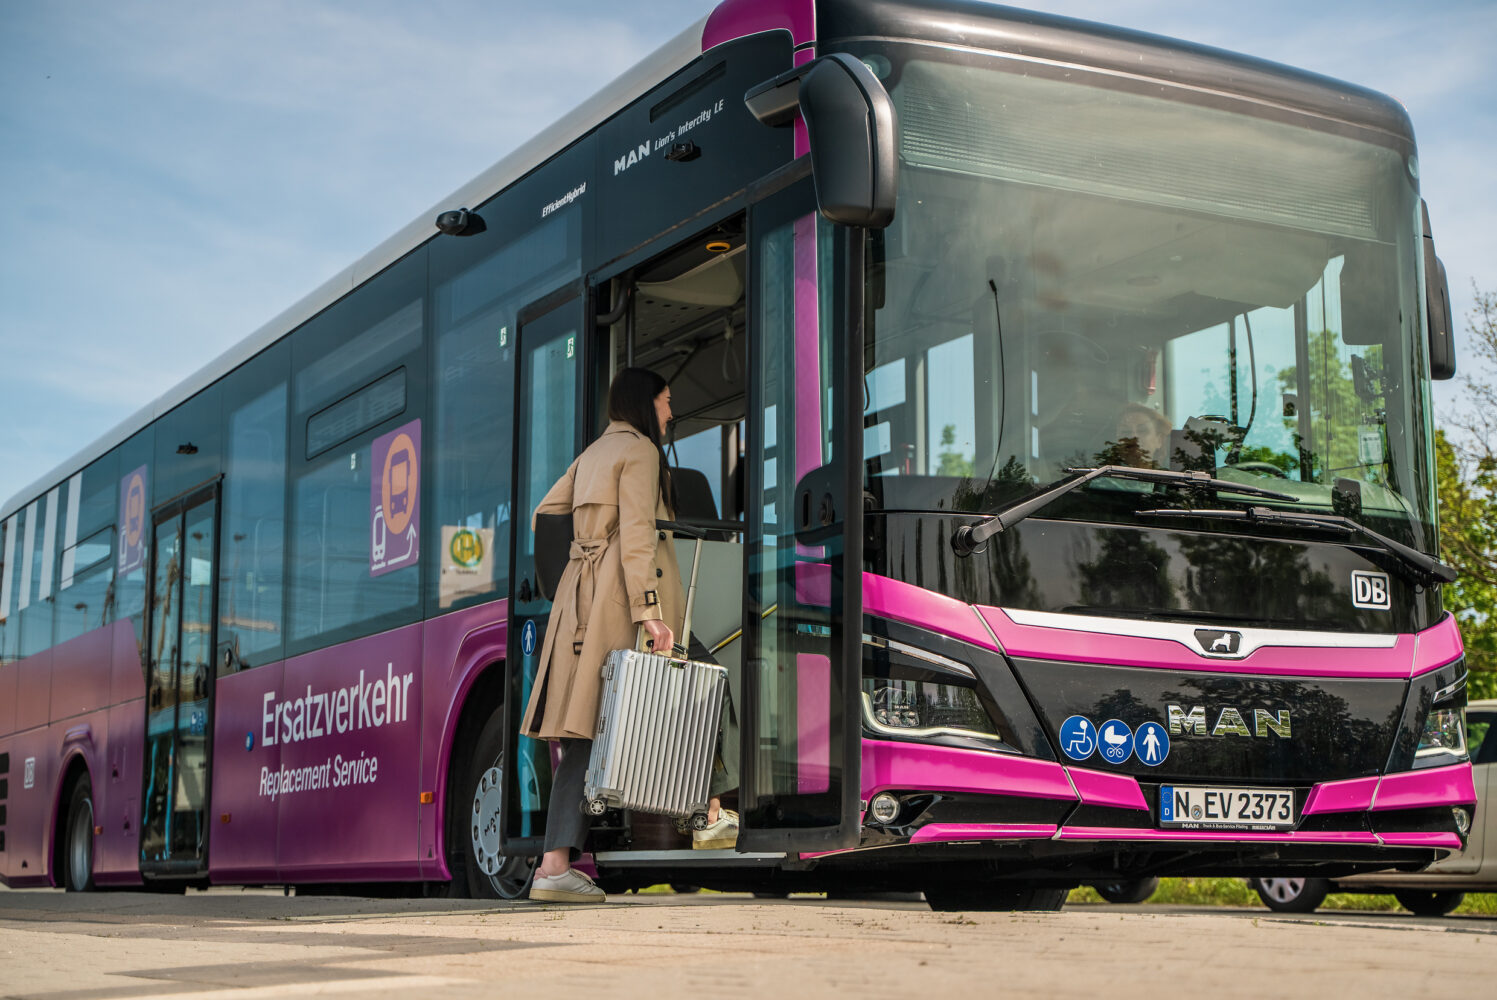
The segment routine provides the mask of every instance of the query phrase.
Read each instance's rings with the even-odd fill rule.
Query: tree
[[[1465,646],[1472,698],[1497,697],[1497,293],[1478,290],[1468,323],[1469,339],[1461,363],[1466,373],[1460,378],[1461,400],[1456,412],[1436,434],[1436,464],[1442,558],[1460,573],[1457,582],[1442,588],[1445,607],[1459,619]]]

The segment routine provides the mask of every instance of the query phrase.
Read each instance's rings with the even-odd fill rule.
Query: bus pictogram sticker
[[[419,418],[378,438],[372,444],[372,464],[370,529],[371,533],[370,572],[374,577],[415,564],[419,559],[420,444],[421,431]]]

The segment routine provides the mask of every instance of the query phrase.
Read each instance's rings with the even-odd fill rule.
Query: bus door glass
[[[142,867],[148,871],[200,871],[206,866],[207,827],[206,818],[209,773],[208,734],[211,723],[218,506],[217,487],[157,512],[152,545],[147,670],[145,781],[141,849]]]
[[[515,583],[511,599],[507,665],[505,761],[517,761],[517,767],[503,767],[503,813],[501,823],[501,848],[505,854],[539,853],[544,833],[552,764],[550,744],[518,735],[518,728],[530,698],[551,605],[540,590],[535,570],[535,540],[531,530],[531,513],[579,453],[578,410],[584,367],[580,299],[573,294],[558,304],[555,297],[520,312],[518,326],[519,367],[515,417],[516,463],[510,578]]]
[[[826,223],[816,212],[810,183],[802,182],[754,207],[750,221],[750,394],[746,435],[745,619],[748,623],[742,725],[741,851],[813,851],[855,845],[859,834],[861,593],[861,492],[848,486],[849,471],[861,470],[861,384],[850,421],[848,369],[862,359],[861,328],[850,329],[845,319],[861,285],[844,281],[847,254],[861,247],[861,235]]]

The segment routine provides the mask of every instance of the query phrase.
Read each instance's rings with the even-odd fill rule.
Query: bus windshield
[[[1227,101],[1165,99],[1159,86],[1090,85],[1071,73],[1050,79],[991,58],[908,47],[862,54],[891,90],[899,113],[901,168],[898,217],[870,248],[865,427],[866,486],[884,509],[988,511],[1065,476],[1067,468],[1112,465],[1196,470],[1290,494],[1298,501],[1251,501],[1301,510],[1348,513],[1374,528],[1427,549],[1433,542],[1427,394],[1418,292],[1417,163],[1396,141],[1280,111],[1245,113]],[[1151,485],[1101,479],[1043,516],[1117,520],[1160,505]]]

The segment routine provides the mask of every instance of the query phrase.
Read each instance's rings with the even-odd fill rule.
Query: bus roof
[[[1238,97],[1286,107],[1384,132],[1412,144],[1412,128],[1403,106],[1386,95],[1309,72],[1233,52],[1104,24],[971,0],[722,0],[718,7],[541,132],[232,347],[7,500],[0,512],[1,520],[236,368],[435,235],[433,220],[440,211],[480,205],[600,125],[716,43],[757,31],[789,27],[798,41],[811,27],[827,43],[874,37],[902,37],[948,45],[970,45],[1027,59],[1087,66],[1106,72],[1167,81],[1177,86],[1229,92]]]
[[[266,348],[423,243],[438,235],[433,225],[438,212],[481,204],[604,122],[697,57],[703,52],[703,34],[708,18],[703,17],[558,120],[396,232],[365,255],[179,383],[10,498],[0,510],[1,520],[99,457]]]

